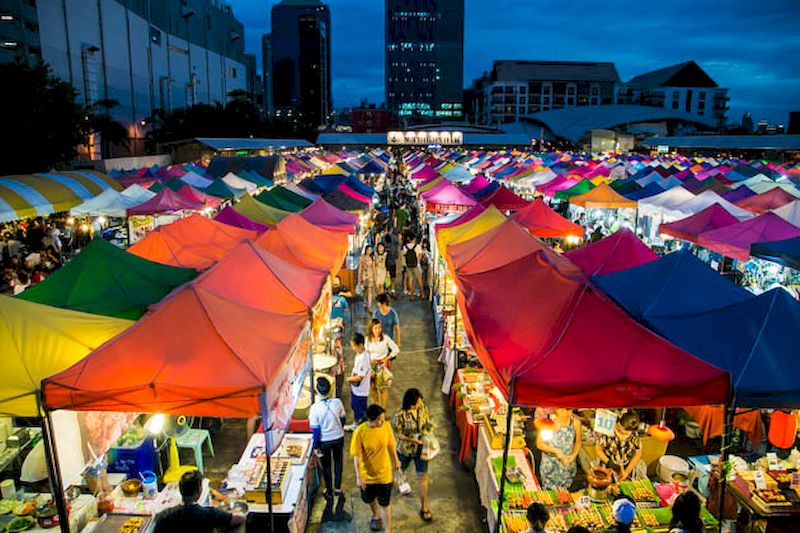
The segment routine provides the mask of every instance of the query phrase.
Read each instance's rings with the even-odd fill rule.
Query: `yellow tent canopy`
[[[418,187],[418,192],[420,193],[428,190],[434,187],[444,180],[445,178],[441,176],[440,176]]]
[[[491,204],[485,211],[473,219],[463,224],[456,226],[439,230],[437,234],[437,243],[440,255],[446,256],[447,246],[471,239],[483,233],[504,222],[507,218],[495,207]]]
[[[0,296],[0,359],[2,363],[0,378],[0,415],[35,417],[41,415],[37,406],[37,395],[42,380],[64,370],[82,359],[96,348],[132,325],[132,321],[47,306],[5,296]]]
[[[349,176],[349,173],[337,165],[333,165],[325,170],[320,174],[325,175],[336,175]]]
[[[232,208],[242,215],[252,220],[262,224],[274,227],[278,222],[292,213],[279,209],[258,201],[249,195],[244,195],[239,202],[234,205]]]

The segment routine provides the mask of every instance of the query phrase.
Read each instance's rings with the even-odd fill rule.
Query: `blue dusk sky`
[[[800,0],[668,0],[661,2],[605,2],[582,0],[466,0],[464,87],[483,72],[489,70],[494,59],[614,61],[623,82],[640,73],[689,60],[696,60],[720,86],[729,88],[731,121],[738,122],[745,111],[750,111],[755,121],[764,118],[774,123],[786,123],[789,110],[800,110]],[[329,0],[332,16],[332,65],[334,105],[337,109],[357,105],[362,98],[380,104],[384,99],[383,63],[384,21],[382,0]],[[261,35],[269,31],[269,11],[274,2],[259,0],[230,0],[236,15],[245,25],[247,51],[256,54],[261,63]]]

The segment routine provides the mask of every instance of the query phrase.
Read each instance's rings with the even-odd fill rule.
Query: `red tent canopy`
[[[165,187],[155,195],[156,196],[137,206],[127,209],[128,216],[135,215],[149,215],[179,211],[186,210],[198,211],[207,207],[202,203],[193,201],[167,187]]]
[[[464,312],[467,332],[483,363],[499,387],[508,395],[510,378],[517,378],[514,404],[529,406],[594,407],[651,406],[676,406],[721,403],[727,400],[729,379],[728,374],[682,351],[643,327],[585,281],[585,277],[557,268],[551,251],[539,251],[493,270],[472,274],[457,274],[458,302]]]
[[[531,202],[524,208],[512,215],[511,218],[525,228],[533,235],[542,238],[565,238],[569,236],[573,236],[579,238],[583,238],[584,234],[584,228],[579,225],[568,220],[557,213],[548,206],[545,203],[540,197]]]
[[[491,270],[542,250],[551,251],[548,247],[538,239],[530,235],[527,231],[514,221],[510,219],[471,239],[447,246],[448,261],[452,270],[464,274],[472,274]],[[582,270],[563,256],[550,252],[546,257],[556,263],[561,271],[577,276],[581,276]]]
[[[348,235],[341,233],[331,232],[313,225],[298,214],[291,214],[280,221],[274,230],[264,233],[256,242],[259,246],[292,263],[329,273],[335,276],[342,267],[348,248]]]
[[[159,227],[129,248],[128,252],[153,261],[176,266],[195,268],[199,270],[207,269],[226,255],[242,241],[256,239],[258,232],[237,228],[196,214],[167,225]]]
[[[216,207],[221,203],[221,199],[215,196],[206,193],[188,184],[181,187],[178,191],[179,194],[194,202],[202,203],[208,207]]]
[[[498,209],[502,211],[513,211],[522,209],[528,206],[530,202],[520,197],[505,186],[501,186],[480,200],[480,203],[485,206],[493,205]]]
[[[696,244],[701,233],[728,226],[738,223],[740,221],[719,204],[715,203],[695,214],[683,219],[669,223],[660,225],[659,229],[659,233],[669,235]]]
[[[321,198],[317,198],[314,202],[299,213],[302,218],[315,225],[331,231],[350,233],[354,233],[355,227],[359,220],[358,216],[339,209],[333,206]]]
[[[779,208],[789,203],[798,199],[798,198],[780,187],[776,187],[760,194],[739,200],[736,205],[756,213],[763,213],[770,210]]]
[[[606,274],[626,269],[655,260],[659,257],[628,229],[623,228],[610,236],[596,242],[568,251],[564,255],[574,263],[581,267],[587,276],[592,276]]]
[[[754,243],[782,240],[800,236],[800,229],[783,219],[778,214],[767,212],[754,218],[740,222],[736,224],[703,233],[698,237],[698,244],[713,251],[728,257],[742,261],[747,261],[750,256],[750,246]]]
[[[102,346],[70,368],[45,380],[43,387],[44,404],[50,409],[121,411],[229,417],[248,417],[260,413],[258,397],[270,384],[289,353],[298,342],[307,319],[307,313],[276,314],[242,304],[203,288],[190,285],[171,296],[127,331]]]

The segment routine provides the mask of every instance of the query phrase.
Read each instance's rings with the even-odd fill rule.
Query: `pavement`
[[[454,415],[447,396],[441,393],[443,370],[437,360],[438,356],[430,302],[402,297],[393,304],[400,317],[402,342],[400,354],[393,365],[394,380],[390,393],[387,415],[393,415],[400,406],[405,390],[414,386],[422,392],[442,448],[441,453],[429,463],[430,485],[430,508],[433,515],[433,522],[423,522],[419,515],[420,506],[417,485],[412,463],[406,472],[413,490],[412,495],[402,496],[396,493],[392,496],[393,520],[393,532],[420,531],[486,531],[485,516],[480,505],[477,485],[472,471],[464,468],[457,460],[460,442],[454,423]],[[317,493],[306,530],[310,533],[339,533],[368,532],[371,515],[369,507],[361,501],[359,491],[356,486],[352,460],[348,452],[350,433],[346,437],[343,483],[346,499],[344,509],[353,516],[350,522],[322,522],[325,503],[321,486]],[[231,465],[237,462],[246,444],[244,420],[227,419],[213,440],[217,456],[205,458],[206,474],[216,487],[222,481]],[[356,302],[350,304],[354,312],[352,329],[363,332],[367,321],[363,304]],[[350,370],[353,354],[348,341],[345,356]],[[348,391],[344,391],[342,398],[351,421]],[[191,458],[182,455],[183,464],[191,464]]]

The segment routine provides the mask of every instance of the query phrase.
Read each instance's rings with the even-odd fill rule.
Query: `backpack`
[[[408,245],[404,245],[405,253],[405,263],[406,267],[412,268],[416,268],[418,265],[418,260],[416,252],[416,245],[415,245],[408,249]]]

